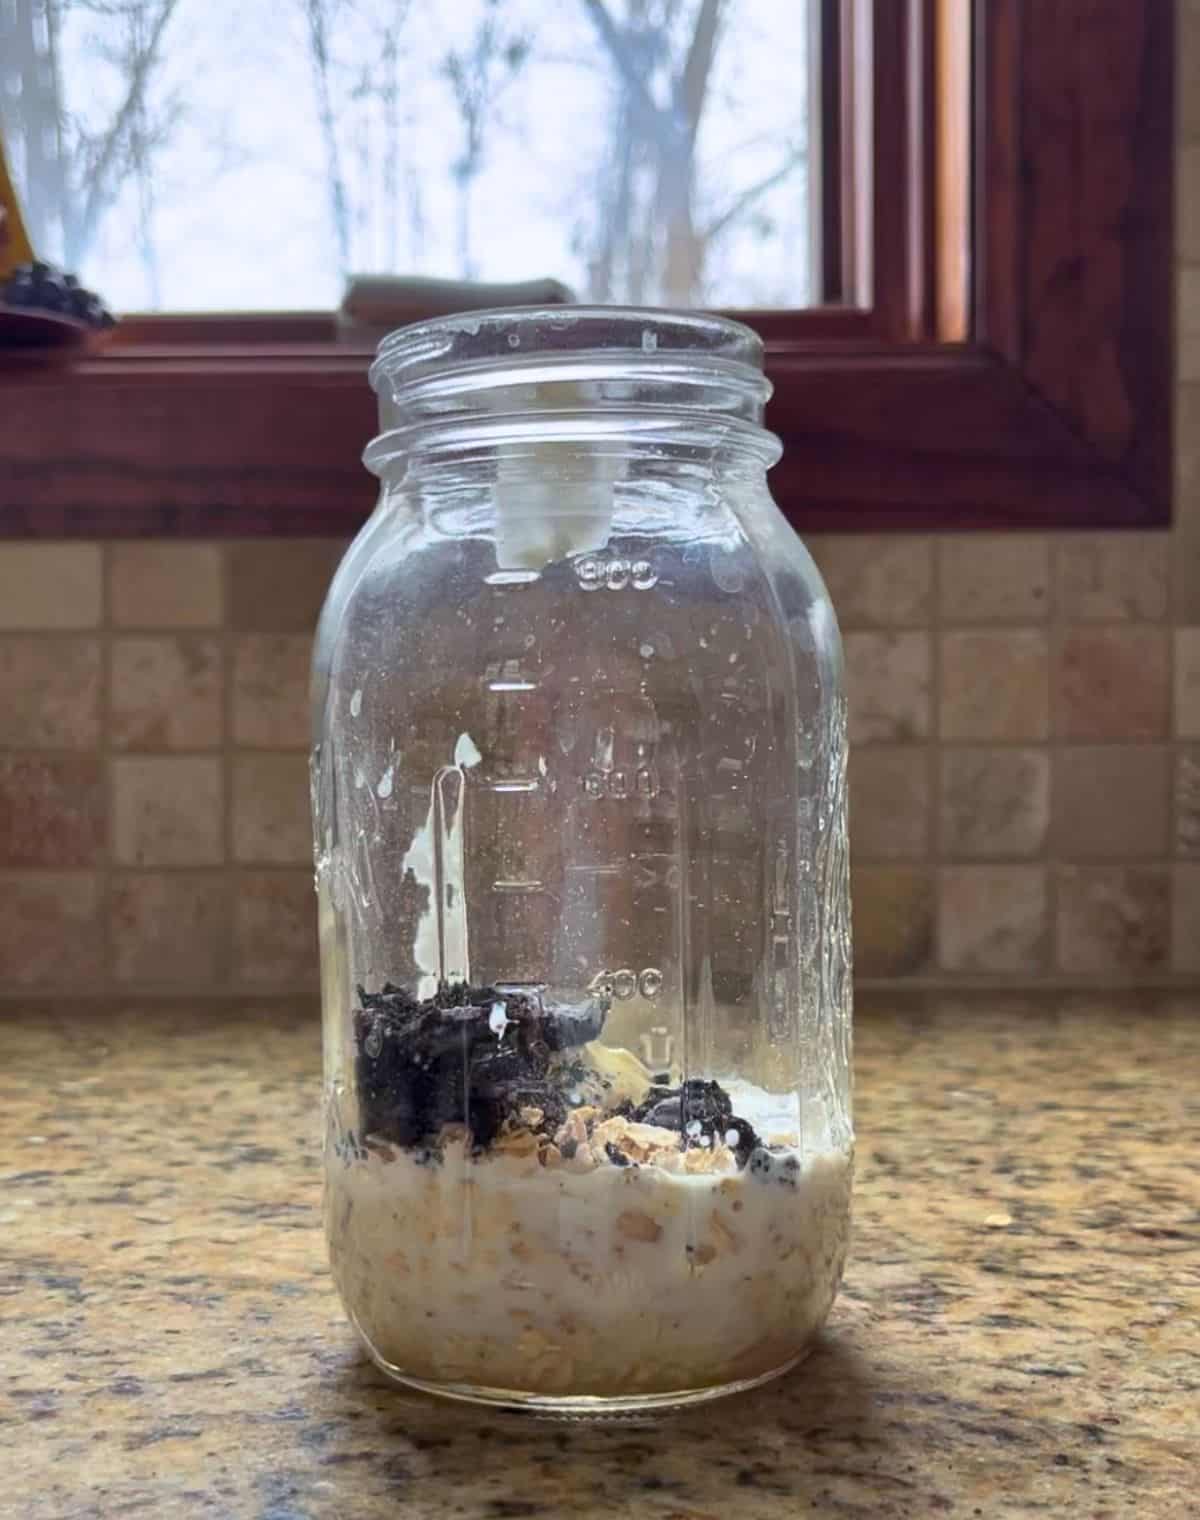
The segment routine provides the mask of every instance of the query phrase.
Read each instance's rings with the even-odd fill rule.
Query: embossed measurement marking
[[[597,800],[623,801],[635,796],[650,800],[657,794],[658,786],[652,767],[641,767],[633,774],[632,781],[628,772],[617,768],[607,775],[595,770],[587,772],[582,779],[583,789],[588,796]]]
[[[645,742],[635,743],[634,765],[616,765],[618,735],[612,726],[604,726],[597,730],[590,769],[580,778],[585,795],[597,800],[623,801],[632,798],[651,799],[657,796],[660,788],[657,768],[653,762],[653,746]]]
[[[658,583],[659,576],[652,563],[647,559],[618,557],[608,559],[598,556],[585,556],[576,562],[575,571],[578,584],[585,591],[607,590],[618,591],[631,587],[636,590],[648,590]]]
[[[588,990],[598,994],[602,993],[619,1000],[628,1000],[639,994],[647,1000],[654,1000],[660,992],[664,981],[663,973],[657,967],[647,967],[639,971],[629,968],[600,973],[590,981]]]
[[[645,1064],[653,1071],[665,1071],[670,1069],[674,1043],[674,1038],[666,1027],[656,1026],[639,1038]]]
[[[527,675],[522,669],[520,659],[512,658],[502,661],[494,662],[487,667],[484,678],[487,689],[493,692],[520,692],[537,690],[538,683]]]

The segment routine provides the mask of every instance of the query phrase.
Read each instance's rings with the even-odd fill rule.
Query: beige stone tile
[[[1057,965],[1063,973],[1133,975],[1164,969],[1168,956],[1170,905],[1169,867],[1163,866],[1068,866],[1059,869],[1057,887]]]
[[[99,626],[101,619],[101,553],[99,545],[81,542],[35,543],[17,541],[0,544],[0,630],[81,629]]]
[[[37,635],[0,635],[0,742],[9,747],[89,749],[98,745],[100,730],[101,646],[97,638],[46,637]]]
[[[223,812],[221,766],[217,756],[120,756],[112,761],[114,859],[121,865],[139,866],[216,865],[223,859]]]
[[[1169,536],[1166,532],[1066,536],[1057,544],[1057,613],[1066,622],[1112,622],[1134,620],[1158,621],[1166,617],[1168,585],[1167,568]]]
[[[1176,378],[1182,384],[1192,384],[1200,380],[1200,331],[1182,330],[1178,333]]]
[[[1176,297],[1177,380],[1189,383],[1200,378],[1200,143],[1179,148],[1177,155],[1176,233],[1179,261],[1176,267],[1177,288]]]
[[[308,748],[310,740],[308,694],[312,639],[304,635],[246,635],[236,639],[233,681],[233,738],[237,745],[262,748]]]
[[[1176,392],[1176,476],[1177,496],[1182,497],[1182,503],[1177,500],[1176,507],[1194,505],[1200,486],[1200,385],[1181,385]]]
[[[110,919],[114,977],[120,983],[151,988],[162,985],[186,987],[200,994],[218,985],[225,976],[229,885],[222,876],[211,873],[121,873],[116,875],[111,886]]]
[[[301,754],[248,754],[235,757],[233,779],[233,850],[236,861],[254,864],[299,864],[311,858],[312,846],[307,755]]]
[[[114,544],[110,550],[110,601],[112,621],[116,627],[150,629],[219,627],[223,617],[222,548],[217,543],[185,543],[166,541],[141,541]]]
[[[846,680],[849,706],[849,733],[852,743],[903,742],[926,738],[930,732],[931,682],[931,641],[928,633],[859,633],[845,635]]]
[[[1175,483],[1171,545],[1172,618],[1184,624],[1200,624],[1200,384],[1179,385],[1176,394],[1176,432]]]
[[[1044,738],[1048,731],[1048,641],[1043,630],[1003,630],[946,633],[941,636],[941,682],[940,733],[944,739],[981,740],[1024,740]]]
[[[1170,704],[1167,629],[1140,626],[1136,627],[1073,628],[1065,632],[1058,650],[1056,704],[1058,734],[1066,739],[1153,739],[1167,736]]]
[[[1170,755],[1163,745],[1067,746],[1055,754],[1052,840],[1055,856],[1068,862],[1098,859],[1145,860],[1167,854],[1170,799]]]
[[[1005,973],[1023,978],[1036,976],[1045,970],[1049,941],[1047,877],[1042,867],[1019,865],[978,865],[946,867],[940,873],[938,919],[939,963],[943,971],[965,973]]]
[[[1174,630],[1174,697],[1175,731],[1179,737],[1187,739],[1200,739],[1200,627],[1185,627]]]
[[[1191,515],[1200,504],[1200,384],[1183,384],[1178,387],[1176,394],[1176,485],[1175,520]]]
[[[902,535],[839,535],[806,540],[825,582],[843,630],[927,626],[932,614],[932,546],[927,538]]]
[[[940,849],[946,859],[991,860],[1032,857],[1040,852],[1045,842],[1050,817],[1050,764],[1048,752],[1042,748],[946,748],[941,754]]]
[[[87,872],[45,872],[23,871],[0,876],[0,899],[5,907],[0,916],[0,984],[38,989],[69,987],[91,990],[104,981],[105,965],[98,876]]]
[[[878,747],[852,750],[849,764],[851,850],[859,860],[920,859],[928,855],[930,810],[928,757],[924,747]]]
[[[234,934],[235,976],[240,983],[256,989],[300,989],[318,992],[316,905],[311,869],[242,872],[237,885]]]
[[[1200,266],[1182,266],[1177,271],[1177,335],[1180,340],[1196,337],[1200,332]]]
[[[1187,864],[1174,866],[1172,901],[1171,966],[1174,971],[1192,974],[1200,972],[1200,865]]]
[[[234,542],[227,547],[230,555],[230,626],[236,630],[250,632],[308,633],[314,629],[331,577],[348,545],[340,539],[270,539]]]
[[[1200,856],[1200,747],[1187,746],[1177,751],[1175,758],[1174,793],[1174,842],[1176,853],[1185,856]]]
[[[1200,144],[1193,143],[1180,147],[1177,153],[1177,248],[1180,260],[1200,263]]]
[[[1178,13],[1176,95],[1178,114],[1178,131],[1180,140],[1186,142],[1200,138],[1200,7],[1195,0],[1180,0]]]
[[[196,635],[166,636],[116,638],[112,646],[111,739],[117,749],[148,751],[215,748],[220,745],[222,733],[222,652],[218,639]]]
[[[982,622],[1031,623],[1046,618],[1050,602],[1050,566],[1047,540],[1040,537],[1009,535],[978,535],[973,533],[940,540],[939,593],[942,618],[947,623],[972,624]]]
[[[931,872],[903,866],[865,866],[853,868],[853,926],[856,975],[866,978],[889,978],[920,974],[929,968],[933,944],[934,892]]]
[[[52,868],[97,865],[103,859],[106,810],[102,761],[95,753],[63,753],[59,754],[23,755],[0,755],[0,866],[27,866]]]

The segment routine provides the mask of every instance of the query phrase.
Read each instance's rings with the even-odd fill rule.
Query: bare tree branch
[[[52,236],[59,203],[56,180],[58,167],[53,155],[58,109],[55,62],[47,57],[46,40],[56,41],[56,32],[44,40],[41,31],[42,10],[36,0],[17,0],[10,6],[5,28],[4,48],[0,52],[0,87],[8,97],[17,99],[21,112],[21,154],[19,162],[14,152],[14,166],[23,181],[25,219],[34,248],[43,247]]]
[[[394,269],[397,263],[398,241],[400,122],[399,115],[399,61],[398,32],[404,18],[402,13],[392,24],[385,27],[381,52],[381,83],[379,89],[382,113],[384,139],[382,180],[385,218],[384,253],[387,268]]]
[[[604,0],[581,0],[603,46],[611,58],[623,90],[624,128],[634,140],[632,160],[649,168],[655,188],[649,197],[639,194],[636,217],[625,216],[630,282],[637,263],[643,276],[656,268],[659,297],[682,303],[695,298],[700,286],[705,245],[694,224],[696,145],[719,36],[725,0],[700,0],[690,27],[690,37],[681,57],[672,58],[671,29],[679,8],[675,0],[657,7],[652,17],[647,6],[630,0],[623,25],[615,20]],[[615,237],[615,220],[609,220],[602,235],[600,270],[613,268],[615,249],[603,247]],[[660,70],[666,71],[669,93],[667,106],[656,105],[650,83]],[[644,224],[635,235],[634,220]]]
[[[737,196],[726,209],[703,228],[700,235],[703,242],[708,244],[715,240],[759,198],[784,180],[804,162],[805,149],[799,148],[794,150],[780,166]]]
[[[600,222],[599,245],[588,265],[589,295],[593,300],[608,301],[613,299],[615,266],[618,253],[630,245],[630,219],[633,208],[634,136],[629,119],[629,103],[624,100],[619,110],[612,138],[613,148],[604,181],[604,196],[609,203]]]
[[[655,103],[625,35],[615,24],[602,0],[582,0],[585,9],[591,18],[601,40],[612,57],[629,92],[632,106],[641,117],[643,127],[649,136],[655,136],[661,129],[662,111]]]
[[[143,93],[131,122],[129,134],[129,156],[138,194],[136,241],[146,277],[152,306],[157,307],[161,301],[160,269],[153,233],[155,190],[151,170],[151,155],[156,133],[148,120]],[[142,48],[142,14],[133,12],[125,19],[130,38],[131,52],[136,53]]]
[[[100,140],[99,154],[88,167],[88,187],[83,211],[78,221],[77,236],[81,246],[86,246],[93,235],[100,216],[114,195],[113,175],[118,154],[125,148],[129,133],[143,105],[147,86],[156,64],[164,32],[176,7],[177,0],[163,0],[142,45],[131,54],[126,94],[109,127]]]
[[[529,36],[519,31],[505,32],[494,0],[467,47],[461,50],[450,48],[443,60],[441,71],[450,86],[463,129],[463,149],[451,170],[457,189],[458,250],[461,277],[474,278],[476,271],[471,245],[471,203],[473,186],[485,163],[485,134],[489,118],[527,59],[530,47]]]
[[[53,122],[53,167],[54,193],[60,204],[60,216],[64,245],[68,242],[71,220],[75,215],[74,198],[67,194],[67,166],[68,160],[61,64],[61,41],[63,14],[63,0],[46,0],[44,8],[46,27],[47,64],[52,95]]]
[[[679,82],[677,96],[690,142],[694,144],[697,136],[703,105],[715,52],[723,0],[703,0]]]
[[[308,26],[310,51],[319,120],[326,156],[331,215],[340,271],[344,276],[349,270],[349,212],[347,188],[342,167],[330,78],[331,63],[328,22],[325,0],[304,0],[304,12]]]

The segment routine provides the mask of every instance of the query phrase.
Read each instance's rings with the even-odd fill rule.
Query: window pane
[[[384,272],[507,281],[556,276],[585,299],[744,306],[810,305],[818,215],[810,194],[810,156],[818,151],[810,105],[810,0],[309,0],[0,0],[0,118],[39,253],[77,273],[117,309],[326,308],[338,305],[347,273]]]

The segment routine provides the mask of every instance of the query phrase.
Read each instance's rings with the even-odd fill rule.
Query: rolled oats
[[[662,1226],[647,1214],[639,1210],[626,1210],[617,1215],[616,1226],[619,1233],[630,1240],[652,1243],[660,1239],[662,1235]]]

